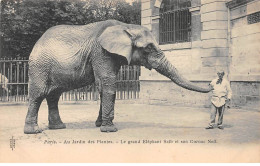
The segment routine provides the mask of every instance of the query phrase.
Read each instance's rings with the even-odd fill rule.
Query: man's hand
[[[214,89],[212,85],[209,84],[209,87],[212,91]]]
[[[230,102],[231,100],[230,99],[226,99],[226,107],[229,108],[230,108]]]

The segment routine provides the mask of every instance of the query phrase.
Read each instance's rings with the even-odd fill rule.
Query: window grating
[[[256,12],[256,13],[251,14],[247,16],[248,24],[252,24],[260,22],[260,12]]]
[[[186,42],[190,41],[191,31],[191,13],[189,12],[189,8],[191,4],[189,0],[164,0],[161,5],[160,11],[160,15],[159,32],[160,33],[159,38],[159,44],[176,43]]]

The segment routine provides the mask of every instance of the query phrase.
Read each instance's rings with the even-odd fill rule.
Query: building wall
[[[250,107],[260,108],[259,106],[260,97],[259,99],[260,91],[259,85],[260,77],[260,22],[252,24],[248,23],[249,15],[260,11],[260,1],[254,0],[256,1],[248,1],[248,3],[243,4],[239,4],[239,1],[230,1],[230,34],[229,51],[231,58],[229,69],[230,73],[230,78],[233,82],[233,88],[234,93],[233,97],[235,104],[240,105],[246,105]]]
[[[147,81],[147,80],[141,82],[141,92],[139,97],[146,100],[140,100],[142,103],[147,104],[157,104],[181,106],[196,107],[209,107],[210,105],[210,97],[209,99],[210,94],[208,93],[200,93],[192,91],[187,90],[178,86],[170,81],[159,81],[161,80],[153,81]],[[194,82],[200,86],[205,86],[209,83],[207,82]]]
[[[231,32],[230,39],[231,37],[230,48],[230,53],[232,57],[232,61],[230,67],[230,71],[232,76],[234,80],[259,80],[260,66],[260,46],[259,48],[260,42],[260,22],[252,24],[248,23],[248,16],[254,13],[259,12],[260,8],[260,1],[252,1],[248,3],[237,7],[232,7],[230,10],[230,26]]]
[[[173,65],[188,79],[200,85],[207,85],[212,79],[216,77],[216,70],[221,67],[227,72],[226,77],[231,80],[231,85],[234,95],[234,100],[232,104],[235,106],[252,105],[253,102],[259,105],[259,75],[259,48],[256,46],[260,39],[252,35],[256,35],[255,31],[260,29],[254,28],[258,25],[246,25],[249,30],[242,35],[238,33],[244,25],[243,21],[236,22],[235,14],[242,9],[231,10],[226,6],[227,0],[191,0],[191,6],[190,11],[192,15],[192,27],[191,42],[172,44],[160,45],[166,56]],[[178,104],[190,106],[190,104],[200,106],[208,106],[210,94],[204,94],[195,92],[191,92],[179,87],[172,83],[166,78],[162,76],[155,71],[142,68],[141,75],[141,98],[146,99],[152,103]],[[151,30],[157,41],[159,38],[159,9],[162,0],[142,0],[141,24]],[[249,92],[245,93],[240,91],[240,87],[247,87]],[[245,77],[245,75],[249,70],[251,75],[255,75],[255,77]],[[164,93],[165,97],[161,94],[162,88]],[[240,73],[234,72],[239,69]],[[258,93],[253,92],[256,89]],[[256,0],[256,4],[260,2]],[[253,7],[246,7],[251,9]],[[246,59],[244,62],[242,58]],[[255,30],[254,32],[250,28]],[[244,44],[249,42],[250,44]],[[251,44],[252,42],[257,44]],[[251,66],[246,64],[251,64]]]

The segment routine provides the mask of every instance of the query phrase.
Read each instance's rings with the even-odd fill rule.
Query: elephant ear
[[[125,30],[131,38],[133,42],[133,45],[139,48],[143,48],[148,47],[146,46],[150,44],[153,43],[151,36],[148,31],[149,30],[145,30],[144,26],[143,28],[132,27],[134,28],[132,28]]]
[[[115,26],[114,26],[106,28],[104,32],[99,36],[98,40],[101,46],[106,50],[111,53],[113,53],[122,56],[126,58],[128,62],[129,65],[130,63],[133,52],[132,47],[132,41],[129,36],[130,35],[126,33],[126,27],[119,25]]]

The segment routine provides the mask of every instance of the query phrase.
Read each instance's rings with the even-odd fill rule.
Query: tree
[[[1,7],[0,34],[0,57],[28,57],[35,43],[46,30],[51,27],[56,25],[65,24],[83,25],[98,21],[110,19],[116,19],[123,22],[135,24],[140,24],[140,3],[135,2],[131,5],[123,0],[1,0],[0,3]]]
[[[141,3],[138,1],[134,1],[131,5],[124,0],[87,0],[87,4],[83,7],[92,13],[90,14],[95,18],[92,20],[96,21],[100,21],[110,19],[115,19],[126,23],[139,24],[140,24],[141,20],[141,14],[140,16],[141,8]]]
[[[125,2],[126,1],[121,1],[123,2],[118,3],[116,7],[116,10],[114,14],[114,18],[118,20],[123,22],[132,24],[136,24],[140,25],[141,23],[141,3],[137,1],[134,1],[131,6],[130,4]]]

